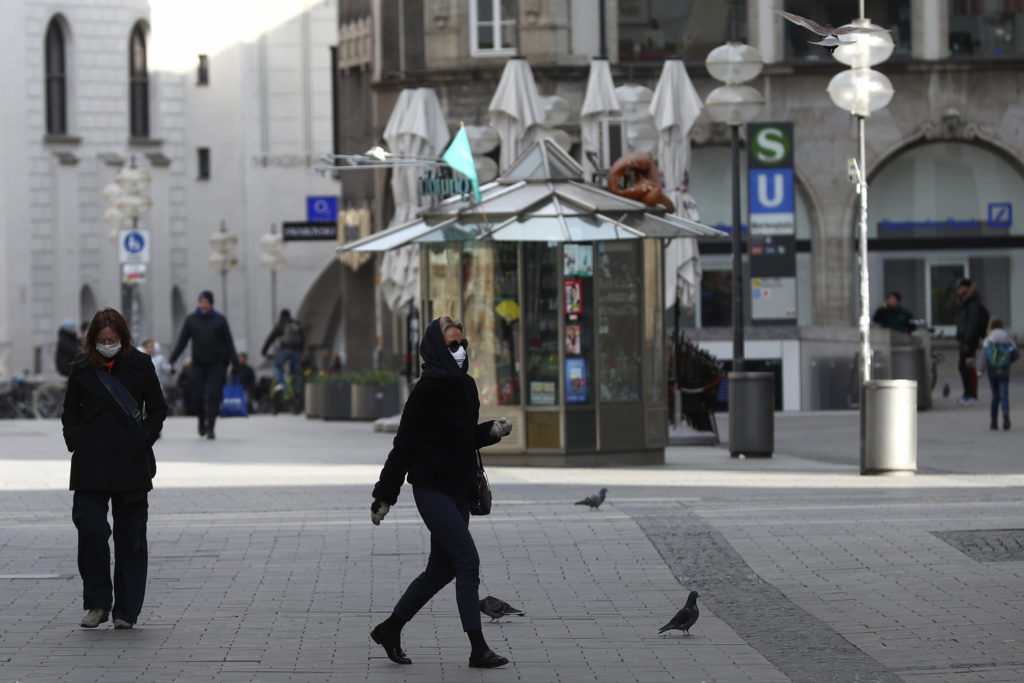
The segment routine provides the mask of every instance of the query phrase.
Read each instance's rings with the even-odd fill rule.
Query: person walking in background
[[[193,406],[198,416],[198,434],[211,440],[215,439],[214,427],[220,408],[227,367],[230,362],[233,374],[237,372],[238,360],[228,322],[224,316],[213,309],[214,296],[208,289],[199,294],[197,310],[187,316],[169,360],[171,369],[191,339],[191,362],[190,382],[193,399]]]
[[[891,291],[887,295],[883,306],[879,307],[874,314],[872,321],[881,327],[901,332],[908,333],[912,332],[915,327],[911,322],[913,317],[912,313],[901,306],[901,295],[895,291]]]
[[[238,354],[239,362],[237,372],[237,376],[240,384],[242,385],[248,411],[253,413],[253,407],[251,401],[256,383],[256,377],[254,369],[248,363],[248,355],[245,351]]]
[[[265,357],[270,357],[269,350],[275,342],[279,340],[279,348],[273,356],[274,373],[276,384],[274,388],[275,392],[284,390],[286,379],[284,373],[284,366],[288,365],[291,376],[296,380],[301,377],[302,354],[304,347],[304,333],[299,322],[293,319],[288,309],[281,309],[279,319],[264,342],[261,353]],[[299,391],[297,385],[294,390]]]
[[[987,372],[992,394],[990,410],[990,429],[998,430],[998,411],[1001,406],[1003,418],[1003,429],[1008,430],[1010,426],[1008,392],[1011,364],[1020,357],[1012,336],[1006,331],[1002,318],[993,316],[990,320],[987,329],[988,333],[982,345],[981,365],[978,372],[979,376]]]
[[[137,349],[150,356],[152,361],[162,388],[165,386],[165,380],[169,378],[168,365],[166,359],[161,352],[159,344],[151,339],[144,339]]]
[[[168,411],[151,359],[134,347],[126,321],[117,310],[108,308],[96,313],[83,345],[84,350],[73,362],[61,415],[65,444],[72,454],[70,488],[73,492],[72,518],[78,533],[78,567],[82,578],[85,616],[79,624],[84,628],[94,628],[107,621],[112,612],[115,629],[131,629],[138,619],[144,599],[148,563],[146,531],[148,516],[148,495],[157,469],[152,447],[159,435]],[[112,531],[107,519],[108,502],[113,516],[114,570],[111,582],[109,539]]]
[[[370,638],[381,646],[394,663],[411,664],[401,647],[401,630],[435,594],[454,579],[456,583],[456,599],[463,629],[471,642],[470,668],[495,668],[509,662],[489,649],[482,633],[479,603],[479,556],[468,528],[472,495],[476,487],[477,449],[496,443],[511,431],[512,423],[503,418],[478,424],[480,403],[475,382],[467,372],[467,341],[463,339],[463,326],[446,315],[429,323],[419,348],[424,370],[407,400],[393,445],[372,495],[371,522],[378,525],[396,501],[407,474],[419,514],[431,533],[430,553],[426,568],[408,587],[395,606],[391,615],[371,631]]]
[[[955,316],[956,334],[959,349],[958,366],[963,385],[963,393],[958,402],[962,405],[977,402],[977,378],[975,356],[981,340],[985,337],[990,314],[980,300],[976,286],[969,278],[960,277],[954,286],[958,296],[958,309]]]
[[[55,365],[58,373],[66,377],[70,375],[72,362],[75,357],[81,350],[80,341],[75,330],[75,322],[72,320],[64,320],[58,332],[58,339],[55,357]]]

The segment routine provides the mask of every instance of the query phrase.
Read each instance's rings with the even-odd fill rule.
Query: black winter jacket
[[[135,492],[151,490],[156,467],[152,446],[159,434],[167,414],[167,408],[152,361],[147,354],[132,348],[127,353],[116,357],[111,373],[134,397],[144,415],[141,426],[125,413],[100,380],[98,372],[107,372],[105,367],[97,368],[80,356],[73,365],[64,400],[62,419],[64,437],[68,450],[72,451],[70,489],[112,492]]]
[[[466,367],[459,368],[444,344],[438,321],[434,320],[429,325],[420,346],[420,354],[424,358],[423,373],[407,400],[392,448],[373,492],[373,498],[394,505],[406,475],[410,484],[436,489],[458,499],[469,499],[475,487],[477,449],[497,443],[500,439],[490,435],[493,420],[478,424],[480,403],[475,382],[466,372]]]
[[[976,285],[972,283],[960,302],[955,318],[957,340],[971,351],[976,350],[980,343],[987,335],[987,327],[989,320],[989,313],[980,300],[976,290]]]
[[[228,322],[223,315],[213,310],[206,314],[196,310],[187,317],[180,332],[178,340],[169,359],[169,363],[174,364],[191,338],[192,348],[192,365],[225,365],[230,362],[233,368],[237,368],[238,360]]]
[[[71,364],[76,355],[82,350],[78,338],[74,332],[60,328],[58,333],[58,342],[55,357],[55,363],[57,371],[64,376],[68,376],[71,371]]]

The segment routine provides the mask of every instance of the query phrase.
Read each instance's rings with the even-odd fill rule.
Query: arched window
[[[54,17],[49,23],[45,37],[46,120],[46,132],[50,135],[66,135],[68,131],[67,120],[67,69],[65,35],[59,17]]]
[[[148,109],[149,89],[149,79],[147,63],[146,40],[146,28],[141,22],[136,24],[131,34],[129,57],[130,95],[130,132],[132,137],[139,138],[149,137],[149,113]]]

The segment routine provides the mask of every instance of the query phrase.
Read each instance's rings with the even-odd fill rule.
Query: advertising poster
[[[534,381],[530,383],[530,401],[532,405],[555,405],[556,401],[556,382],[550,382]]]
[[[564,272],[564,277],[593,277],[593,246],[588,244],[576,244],[568,243],[563,246]]]
[[[566,325],[566,355],[579,355],[581,352],[581,330],[579,325]]]
[[[586,360],[581,358],[566,359],[566,399],[567,403],[581,403],[586,402],[587,398],[586,373]]]
[[[577,316],[582,312],[582,281],[578,279],[565,280],[564,284],[565,294],[565,311],[566,315]]]

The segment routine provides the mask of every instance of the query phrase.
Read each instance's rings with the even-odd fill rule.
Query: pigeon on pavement
[[[525,616],[524,612],[493,596],[487,596],[479,602],[481,612],[490,617],[493,622],[505,616]]]
[[[591,495],[581,500],[574,503],[576,505],[586,505],[593,509],[597,509],[604,502],[608,488],[602,488],[597,494]]]
[[[690,635],[689,630],[696,622],[699,616],[699,609],[697,608],[696,601],[699,596],[696,591],[691,591],[688,596],[685,606],[680,610],[676,614],[670,621],[659,629],[658,634],[674,629],[681,630],[686,636]]]
[[[846,26],[835,28],[828,24],[822,25],[810,19],[782,10],[775,10],[782,16],[793,23],[824,37],[820,42],[808,41],[812,44],[821,46],[832,52],[841,45],[852,44],[856,40],[842,40],[838,36],[853,33],[868,33],[884,31],[889,29],[854,26]]]

